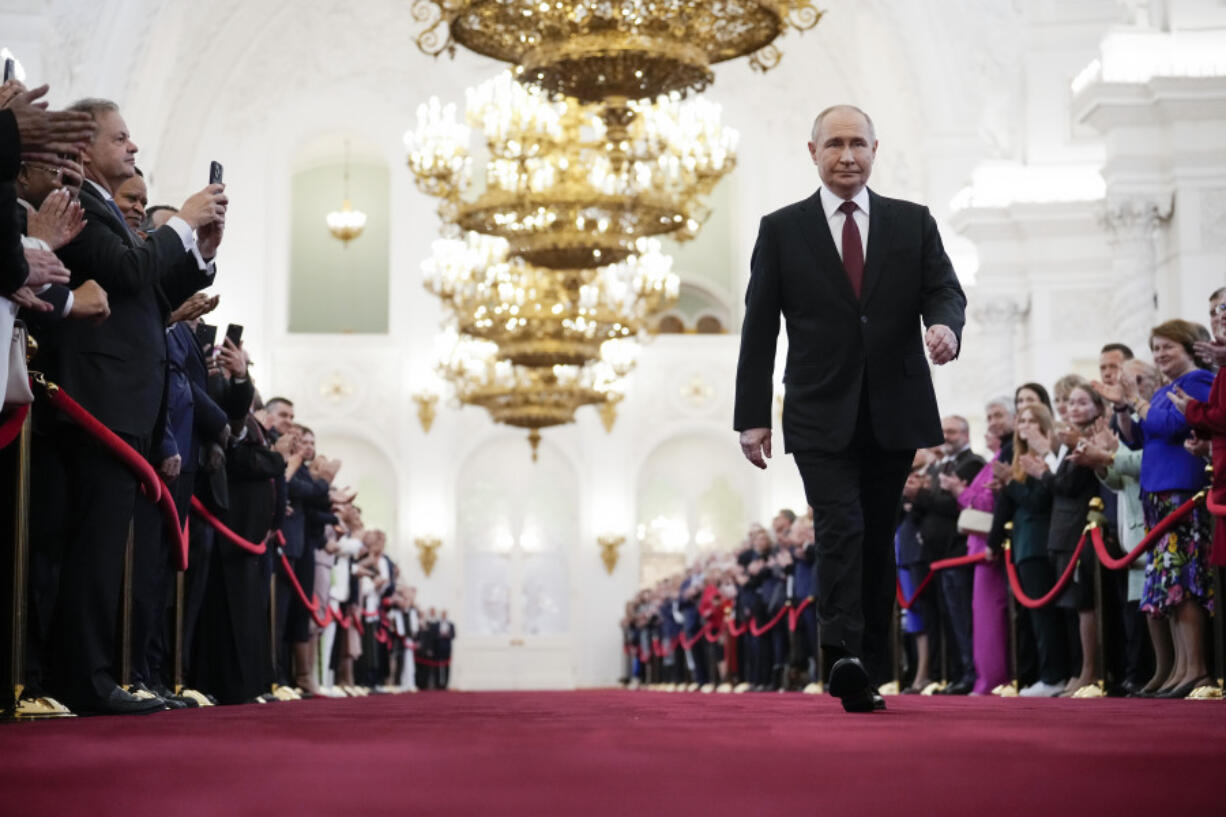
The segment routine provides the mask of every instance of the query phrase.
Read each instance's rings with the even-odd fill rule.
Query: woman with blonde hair
[[[1023,591],[1031,598],[1042,597],[1054,586],[1055,575],[1047,553],[1053,498],[1045,479],[1051,475],[1046,458],[1051,454],[1055,443],[1053,417],[1042,404],[1027,404],[1019,410],[1015,423],[1013,458],[1008,480],[998,492],[993,517],[993,527],[986,546],[991,559],[1000,550],[1005,536],[1005,524],[1012,521],[1011,557]],[[1062,692],[1069,675],[1065,633],[1060,613],[1051,605],[1023,613],[1033,633],[1037,649],[1039,669],[1037,681],[1020,692],[1026,697],[1052,697]]]

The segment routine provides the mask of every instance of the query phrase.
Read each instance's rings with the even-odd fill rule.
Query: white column
[[[1112,341],[1126,343],[1140,356],[1147,349],[1150,330],[1158,323],[1157,262],[1155,240],[1159,226],[1169,217],[1170,209],[1147,197],[1109,197],[1102,218],[1112,252],[1112,283],[1108,308],[1110,324],[1115,332]]]
[[[1000,395],[1010,395],[1018,383],[1015,361],[1016,336],[1019,322],[1027,313],[1027,306],[1012,295],[998,294],[974,299],[971,304],[970,317],[977,324],[982,351],[974,357],[983,364],[978,373],[980,389],[985,400]]]

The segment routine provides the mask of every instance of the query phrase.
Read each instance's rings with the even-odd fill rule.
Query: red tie
[[[854,293],[857,299],[861,296],[862,283],[864,266],[864,256],[861,235],[853,215],[858,208],[854,201],[844,201],[839,208],[845,215],[842,236],[842,260]]]

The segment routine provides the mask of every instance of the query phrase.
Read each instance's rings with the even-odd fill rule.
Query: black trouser
[[[31,439],[28,574],[26,606],[27,618],[25,661],[25,694],[30,697],[44,694],[49,689],[54,639],[52,630],[58,597],[70,512],[66,491],[66,471],[60,448],[61,438],[56,434],[35,431]],[[16,480],[18,442],[14,441],[4,452],[2,468],[6,490],[0,492],[0,501],[5,502],[3,527],[0,536],[7,542],[12,529]],[[12,564],[11,557],[6,556],[3,570]],[[3,610],[12,609],[6,595]]]
[[[797,627],[794,634],[791,657],[794,665],[800,668],[810,676],[809,681],[819,681],[820,672],[816,665],[818,639],[817,616],[815,605],[811,604],[800,613],[797,619]],[[811,667],[815,668],[813,672],[809,672]]]
[[[976,677],[973,655],[972,618],[973,566],[963,566],[940,571],[941,592],[940,596],[944,615],[948,626],[946,630],[952,637],[949,642],[951,649],[949,657],[955,659],[957,678],[950,679],[959,682],[973,682]]]
[[[814,516],[816,547],[817,606],[822,646],[831,660],[845,654],[862,657],[874,686],[892,678],[890,629],[895,592],[894,533],[902,490],[914,457],[914,450],[887,451],[876,445],[866,418],[862,416],[855,440],[847,449],[838,452],[798,451],[794,454]]]
[[[1068,652],[1063,611],[1052,603],[1041,608],[1028,610],[1028,616],[1035,638],[1039,669],[1039,680],[1050,685],[1064,684],[1069,676]],[[1038,598],[1046,594],[1056,584],[1052,566],[1046,556],[1022,560],[1014,565],[1024,593],[1031,598]]]
[[[189,554],[189,566],[185,576],[183,621],[181,638],[183,643],[182,651],[183,671],[184,679],[189,676],[197,629],[209,579],[214,543],[214,530],[209,524],[193,514],[190,521]],[[258,626],[257,622],[250,626]],[[268,629],[265,621],[264,628]]]
[[[137,481],[129,469],[100,445],[75,428],[61,427],[68,497],[70,502],[56,625],[57,689],[70,705],[89,707],[107,698],[117,682],[117,646],[124,554],[138,489]],[[142,440],[120,433],[121,438],[139,451],[144,450]]]

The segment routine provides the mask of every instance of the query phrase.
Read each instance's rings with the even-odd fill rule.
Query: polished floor
[[[670,815],[789,815],[902,815],[910,817],[973,815],[1206,815],[1226,813],[1220,775],[1226,768],[1226,701],[890,698],[888,712],[851,717],[828,697],[771,694],[711,695],[611,690],[519,693],[438,693],[300,702],[0,726],[0,814],[187,817],[425,815]]]

